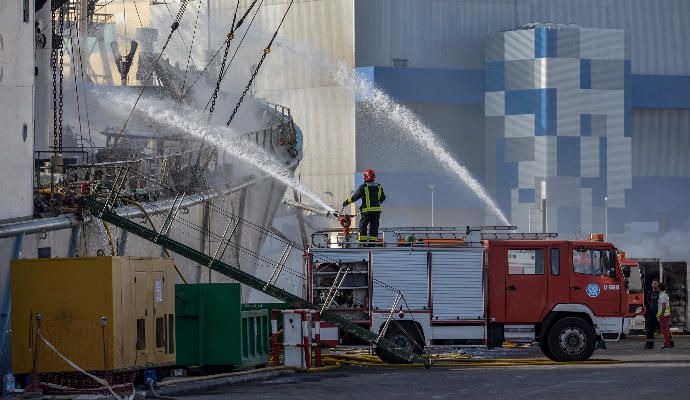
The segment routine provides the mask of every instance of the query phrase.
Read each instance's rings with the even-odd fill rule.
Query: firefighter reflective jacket
[[[658,318],[662,316],[669,316],[670,314],[670,300],[668,295],[665,291],[661,291],[659,294],[658,306],[657,317]],[[662,315],[662,306],[664,303],[666,307],[663,313]]]
[[[359,186],[354,195],[347,199],[347,203],[350,204],[360,199],[362,200],[360,208],[361,212],[381,212],[382,210],[381,204],[385,201],[386,197],[381,185],[374,182],[366,182]]]

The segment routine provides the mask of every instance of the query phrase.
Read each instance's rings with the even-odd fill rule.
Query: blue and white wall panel
[[[490,34],[486,42],[485,118],[487,126],[502,127],[502,133],[486,135],[486,150],[496,152],[496,197],[502,208],[510,212],[512,222],[526,229],[530,213],[533,227],[542,223],[536,208],[542,195],[542,182],[546,181],[546,196],[549,200],[548,230],[566,234],[602,229],[604,197],[608,195],[610,208],[625,208],[626,190],[632,189],[632,163],[631,120],[629,96],[630,76],[630,50],[625,31],[616,29],[584,29],[572,26],[547,24],[520,30]]]
[[[443,132],[436,125],[443,118],[415,110],[425,123],[432,126],[458,158],[469,167],[524,229],[527,216],[512,212],[513,204],[511,191],[497,192],[499,186],[517,189],[518,204],[539,199],[539,188],[533,183],[537,177],[558,177],[558,151],[563,138],[573,141],[580,161],[564,167],[580,184],[580,204],[591,204],[590,209],[563,207],[549,213],[551,230],[560,229],[558,221],[580,218],[582,233],[603,229],[605,195],[609,193],[608,235],[635,232],[656,225],[658,233],[690,230],[686,204],[690,203],[690,133],[690,26],[683,17],[690,11],[690,1],[678,0],[354,0],[355,66],[375,69],[374,82],[400,103],[438,105],[485,103],[484,129],[467,129],[464,122],[454,131]],[[548,87],[556,90],[555,136],[525,132],[523,125],[538,125],[540,112],[506,113],[506,92],[526,84],[528,88]],[[510,31],[533,21],[552,21],[596,29],[559,29],[555,36],[555,50],[548,50],[554,36],[547,37],[546,55],[535,55],[541,39],[528,32]],[[534,142],[534,160],[496,162],[513,155],[509,145],[495,139],[530,134]],[[616,93],[623,78],[623,133],[620,137],[620,114],[605,114],[599,111],[618,101],[615,97],[594,98],[596,92]],[[414,222],[427,223],[429,217],[428,198],[404,212],[418,215]],[[540,83],[529,86],[531,79],[525,75],[513,76],[510,71],[533,67]],[[480,161],[465,156],[480,154],[480,146],[476,146],[475,134],[485,143]],[[391,68],[394,59],[406,60],[407,68]],[[446,186],[439,184],[436,199],[445,198]],[[388,185],[391,194],[411,185]],[[487,76],[484,85],[477,85],[476,72]],[[541,224],[537,210],[532,210],[533,225]],[[573,95],[578,90],[589,91],[589,97],[581,98]],[[378,153],[357,147],[357,160],[361,153]],[[505,61],[526,61],[506,68]],[[627,161],[628,147],[632,147],[632,165]],[[622,61],[625,69],[622,75],[615,66]],[[581,82],[580,69],[589,71]],[[573,112],[567,111],[563,104],[578,109]],[[624,114],[632,108],[632,119]],[[457,145],[448,138],[459,138]],[[504,44],[506,34],[511,47]],[[596,109],[585,109],[590,104]]]

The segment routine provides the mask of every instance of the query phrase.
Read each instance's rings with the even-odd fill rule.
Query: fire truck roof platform
[[[449,247],[481,245],[483,240],[538,240],[553,239],[557,237],[557,233],[534,233],[516,232],[517,226],[467,226],[463,227],[393,227],[381,228],[381,238],[375,242],[358,242],[357,237],[358,229],[352,229],[346,237],[341,229],[331,229],[316,231],[311,236],[311,247],[320,248],[346,248],[369,247],[373,246],[384,247],[437,246]]]

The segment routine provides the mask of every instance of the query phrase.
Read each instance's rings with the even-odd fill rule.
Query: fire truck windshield
[[[615,254],[609,250],[604,250],[579,248],[573,250],[573,264],[574,272],[589,275],[598,275],[615,276]]]

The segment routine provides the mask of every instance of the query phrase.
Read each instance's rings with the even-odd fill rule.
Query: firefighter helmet
[[[375,171],[372,169],[368,169],[364,171],[364,180],[367,182],[372,182],[375,180],[376,176]]]

